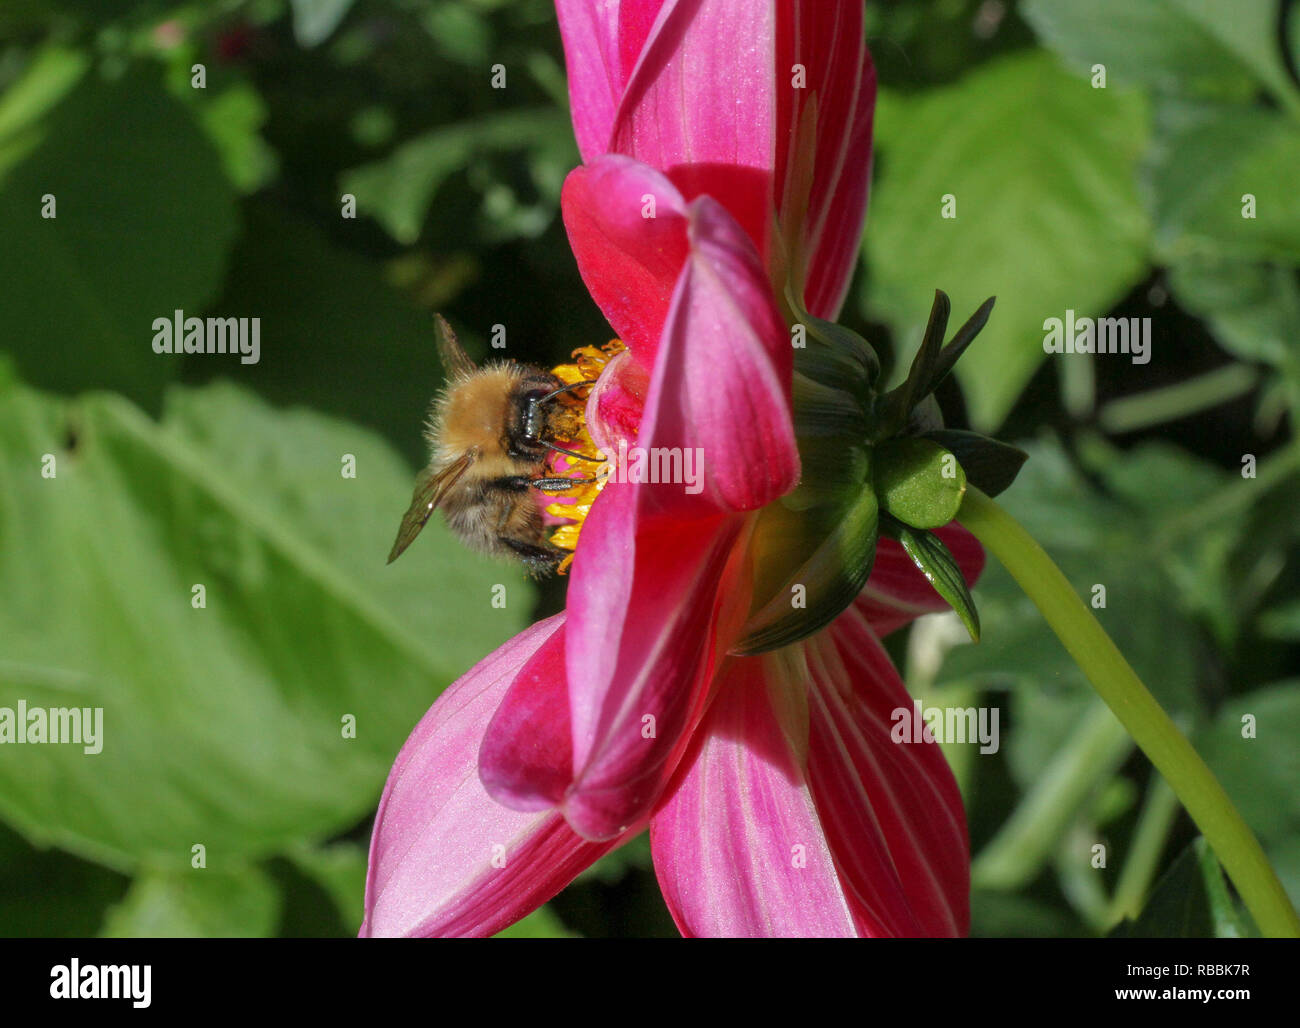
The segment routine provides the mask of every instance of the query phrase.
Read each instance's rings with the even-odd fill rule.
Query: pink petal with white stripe
[[[913,702],[884,649],[863,616],[851,608],[805,647],[811,682],[808,775],[815,801],[863,935],[963,936],[969,929],[969,850],[962,796],[939,745],[931,741],[895,741],[896,711],[912,712]]]
[[[799,216],[802,230],[790,243],[807,271],[804,293],[805,306],[813,315],[833,321],[839,311],[856,261],[865,217],[872,158],[872,134],[876,89],[875,71],[863,37],[863,0],[791,0],[777,4],[775,199],[784,225]],[[811,148],[800,147],[801,122],[812,117],[815,107],[816,129]],[[792,80],[801,68],[805,82],[797,87]],[[797,194],[802,187],[808,190],[806,198]]]
[[[664,0],[556,0],[557,15],[564,46],[575,134],[583,160],[587,161],[608,151],[612,125],[627,83]]]
[[[719,678],[718,691],[670,794],[651,819],[651,843],[656,873],[668,907],[684,937],[844,937],[858,934],[853,914],[842,887],[811,792],[773,704],[771,689],[803,689],[803,683],[783,680],[777,662],[766,658],[744,658],[733,661]]]
[[[611,134],[609,150],[634,157],[666,173],[688,200],[706,194],[721,202],[749,235],[766,261],[772,206],[772,171],[775,124],[775,15],[772,0],[670,0],[659,12],[623,94]]]

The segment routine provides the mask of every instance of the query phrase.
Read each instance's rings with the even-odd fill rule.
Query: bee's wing
[[[473,453],[467,453],[437,471],[430,467],[421,472],[417,479],[412,501],[401,522],[398,533],[387,560],[390,564],[404,551],[421,531],[435,510],[474,460]]]
[[[435,314],[435,339],[442,364],[448,379],[464,378],[474,373],[478,368],[461,347],[455,334],[446,320],[439,314]]]

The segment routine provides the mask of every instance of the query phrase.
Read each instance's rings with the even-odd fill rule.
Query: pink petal
[[[634,358],[631,351],[625,350],[614,357],[604,369],[589,394],[586,406],[586,427],[597,448],[607,454],[618,453],[620,442],[630,447],[635,445],[649,388],[649,369]]]
[[[684,209],[678,193],[657,173],[624,157],[606,156],[570,174],[564,189],[564,216],[581,274],[594,297],[643,370],[652,370],[665,403],[654,445],[703,447],[709,484],[707,501],[720,508],[753,509],[790,490],[799,476],[790,412],[790,386],[794,350],[753,244],[719,204],[703,197]],[[612,366],[598,388],[599,398],[588,404],[597,437],[626,436],[626,430],[605,433],[606,407],[617,409],[616,397],[630,393]],[[642,218],[645,196],[656,197],[656,218]],[[637,395],[621,405],[630,409],[654,403]],[[640,429],[642,445],[650,429],[644,420]],[[642,389],[640,379],[629,388]]]
[[[756,510],[794,488],[801,470],[793,428],[790,396],[793,361],[791,339],[776,307],[755,249],[721,205],[706,197],[693,202],[690,211],[691,257],[678,283],[655,368],[641,432],[650,445],[694,447],[703,450],[705,487],[701,499],[720,510]]]
[[[484,728],[522,665],[563,627],[562,615],[536,624],[488,657],[446,690],[420,722],[400,752],[385,787],[372,836],[362,936],[489,936],[536,908],[565,886],[575,875],[622,840],[596,845],[576,837],[556,811],[521,815],[490,800],[478,778],[478,754]]]
[[[627,82],[664,0],[557,0],[557,16],[565,49],[570,101],[576,137],[583,160],[587,161],[607,151],[613,121]]]
[[[690,206],[691,255],[682,270],[656,360],[638,440],[641,447],[703,452],[704,476],[694,496],[680,484],[608,484],[589,514],[576,556],[568,602],[567,646],[575,779],[564,807],[571,826],[588,838],[605,838],[645,814],[660,792],[701,709],[716,644],[718,598],[726,588],[723,575],[744,524],[734,513],[757,509],[791,489],[800,475],[789,401],[792,352],[752,244],[721,206],[704,197]],[[657,737],[647,742],[640,729],[646,715],[655,717]],[[737,590],[728,600],[742,618],[749,596]],[[728,623],[725,646],[738,626]]]
[[[774,204],[783,223],[807,207],[794,244],[806,269],[805,304],[814,315],[834,319],[854,268],[866,208],[876,76],[864,42],[861,0],[621,0],[556,0],[564,40],[575,131],[583,158],[588,163],[607,151],[631,156],[667,174],[687,200],[709,194],[725,205],[755,243],[765,263],[769,262],[771,215]],[[801,146],[800,127],[816,106],[814,146]],[[795,65],[802,65],[807,79],[800,88],[794,81]],[[786,195],[792,180],[800,186]]]
[[[949,610],[949,606],[924,577],[896,541],[882,538],[879,542],[870,578],[854,604],[878,635],[884,636],[924,614]],[[982,547],[966,529],[954,522],[935,532],[953,554],[969,586],[973,586],[983,570],[985,557]]]
[[[518,671],[487,726],[479,754],[479,773],[485,789],[494,800],[516,810],[526,811],[552,808],[559,804],[572,777],[572,746],[566,677],[565,632],[562,626],[539,647]]]
[[[562,808],[571,826],[584,837],[601,840],[620,833],[648,812],[672,773],[703,709],[719,647],[716,637],[721,621],[733,634],[740,615],[720,613],[720,595],[734,587],[736,546],[743,520],[732,515],[683,525],[664,519],[634,517],[640,494],[657,488],[614,483],[605,488],[587,519],[574,564],[568,599],[567,664],[576,776]]]
[[[658,172],[625,156],[607,155],[571,172],[564,184],[561,201],[563,219],[581,276],[592,296],[622,340],[646,369],[652,368],[676,283],[689,249],[686,205],[677,189]],[[654,199],[654,217],[646,217],[649,197]]]
[[[912,700],[883,648],[862,615],[851,608],[825,632],[813,638],[805,648],[811,680],[808,776],[812,793],[863,935],[963,936],[969,929],[969,853],[964,810],[957,785],[937,742],[894,742],[894,710],[912,710]]]
[[[770,658],[741,658],[730,663],[670,796],[651,818],[651,844],[656,871],[667,905],[684,937],[844,937],[858,933],[808,785],[775,710],[770,689],[803,689],[803,683],[786,681]]]
[[[772,203],[772,172],[775,105],[773,72],[775,55],[775,17],[772,0],[682,0],[664,5],[648,35],[622,97],[611,134],[609,150],[634,157],[666,173],[688,200],[707,193],[725,205],[767,259]]]
[[[804,301],[812,315],[835,321],[856,262],[865,216],[872,155],[872,129],[876,84],[875,72],[863,36],[863,5],[861,0],[791,0],[777,4],[775,195],[783,225],[806,203],[801,232],[793,244],[799,248],[807,273]],[[816,106],[815,149],[805,154],[799,146],[800,125]],[[808,198],[787,195],[787,186],[801,181],[810,186]],[[793,88],[793,68],[801,64],[807,77],[803,88]],[[811,177],[799,164],[811,159]]]

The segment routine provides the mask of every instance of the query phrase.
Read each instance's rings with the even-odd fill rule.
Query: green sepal
[[[873,565],[879,530],[879,507],[871,487],[863,486],[852,502],[841,508],[827,508],[796,514],[776,505],[765,512],[793,520],[800,527],[807,526],[804,538],[820,539],[820,545],[775,589],[762,588],[757,594],[769,597],[754,611],[741,631],[741,639],[728,651],[735,655],[751,656],[790,645],[826,627],[854,601],[864,587]],[[803,586],[802,607],[794,607],[795,586]],[[773,548],[789,550],[785,543]]]
[[[991,497],[997,496],[1014,482],[1029,454],[1019,448],[978,433],[960,430],[939,429],[923,432],[923,438],[932,440],[952,452],[965,471],[967,481]]]
[[[945,426],[940,406],[934,396],[931,394],[926,396],[917,404],[913,407],[904,430],[899,435],[904,436],[918,436],[943,429]]]
[[[923,395],[932,393],[949,374],[964,351],[984,327],[987,322],[995,303],[996,297],[989,297],[962,326],[939,354],[928,379],[923,388]]]
[[[921,343],[914,358],[906,380],[900,386],[876,399],[871,439],[877,441],[898,435],[908,426],[913,410],[929,396],[948,375],[961,355],[986,324],[996,299],[990,297],[957,332],[946,347],[942,344],[950,313],[950,302],[943,290],[936,290],[931,312]]]
[[[840,436],[860,442],[865,438],[867,430],[866,418],[861,402],[845,389],[819,382],[796,369],[792,381],[792,395],[795,433],[798,438]]]
[[[874,348],[861,336],[844,326],[815,317],[807,312],[797,301],[792,291],[787,289],[786,299],[790,303],[796,322],[805,328],[804,345],[794,348],[794,365],[796,371],[819,383],[848,391],[855,396],[869,398],[880,375],[881,365]]]
[[[943,542],[930,531],[915,529],[886,515],[881,520],[881,531],[899,541],[910,558],[943,599],[952,607],[966,627],[973,641],[979,642],[980,628],[978,613],[968,587],[956,560]]]
[[[914,437],[904,437],[883,442],[875,448],[874,471],[876,493],[882,509],[901,522],[918,529],[934,529],[949,523],[957,514],[966,490],[967,476],[955,455],[933,440]]]
[[[935,297],[921,344],[915,355],[906,380],[898,387],[881,397],[876,403],[876,419],[872,439],[877,441],[895,436],[906,426],[913,408],[928,394],[924,387],[934,375],[939,359],[950,311],[950,302],[943,290],[935,290]]]
[[[870,484],[871,448],[844,437],[813,438],[803,437],[798,440],[802,475],[798,486],[779,500],[782,505],[793,511],[801,511],[830,506],[843,507],[852,502],[864,484]]]

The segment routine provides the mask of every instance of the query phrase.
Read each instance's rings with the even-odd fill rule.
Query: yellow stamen
[[[596,480],[578,482],[563,494],[564,500],[552,503],[545,508],[546,512],[570,521],[554,529],[549,540],[552,545],[568,552],[556,570],[565,575],[572,562],[580,532],[593,503],[605,485],[606,465],[583,461],[577,466],[576,458],[553,452],[547,461],[546,476]],[[566,385],[596,380],[612,358],[625,349],[620,340],[614,339],[600,347],[582,347],[573,351],[573,363],[556,366],[550,372]],[[556,398],[573,416],[573,433],[568,439],[556,441],[567,449],[596,460],[602,460],[603,456],[588,433],[585,420],[585,408],[590,386],[559,394]]]

